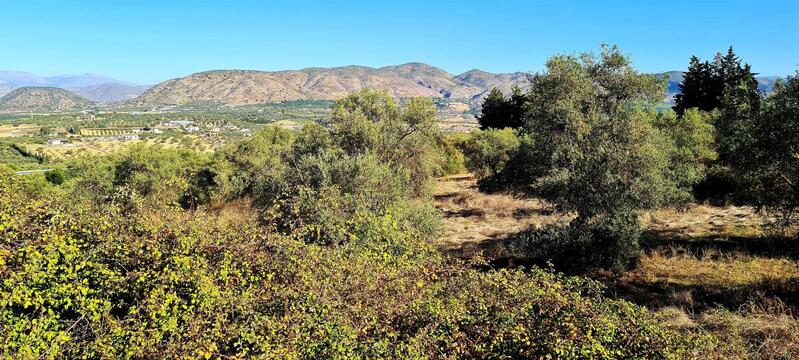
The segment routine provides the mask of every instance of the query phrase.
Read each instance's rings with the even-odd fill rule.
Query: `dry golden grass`
[[[799,305],[799,246],[784,238],[772,236],[765,225],[775,221],[749,207],[732,206],[720,207],[695,204],[682,211],[671,209],[657,211],[641,216],[647,235],[640,264],[637,268],[621,274],[596,273],[590,275],[606,283],[608,295],[621,297],[653,309],[669,326],[688,331],[698,328],[708,329],[717,336],[725,349],[724,357],[762,359],[799,359],[799,322],[796,318]],[[440,240],[443,248],[459,256],[507,257],[505,237],[530,226],[568,220],[568,216],[554,213],[546,203],[535,199],[517,199],[507,195],[479,193],[472,176],[462,175],[442,178],[437,182],[436,201],[445,216],[444,231]]]
[[[755,237],[763,235],[763,224],[775,220],[756,212],[752,207],[742,206],[733,206],[719,207],[700,204],[694,204],[685,209],[680,211],[673,209],[666,209],[652,212],[642,217],[644,225],[651,231],[670,234],[671,236],[684,238],[725,235],[736,237]]]
[[[522,230],[532,225],[537,226],[563,220],[563,215],[553,211],[551,206],[537,199],[519,199],[505,194],[485,194],[477,191],[475,178],[470,175],[455,175],[438,179],[434,193],[437,207],[444,213],[445,220],[444,229],[440,238],[442,247],[448,250],[460,249],[470,253],[483,245],[500,243],[509,235]]]
[[[724,253],[718,250],[707,249],[702,257],[698,257],[683,249],[671,248],[670,249],[656,250],[646,255],[639,268],[635,270],[635,275],[645,279],[649,282],[659,282],[681,286],[695,285],[700,284],[707,287],[721,288],[743,286],[755,283],[778,283],[784,281],[799,281],[799,262],[786,258],[775,258],[756,256],[743,253]]]

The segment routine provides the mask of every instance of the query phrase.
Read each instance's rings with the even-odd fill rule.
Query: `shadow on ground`
[[[644,233],[641,240],[641,246],[646,252],[668,248],[678,248],[689,252],[698,257],[703,257],[710,253],[724,254],[729,253],[740,253],[753,256],[776,258],[782,258],[799,259],[799,240],[785,236],[746,237],[714,235],[706,236],[687,236],[671,231],[659,231],[649,230]]]
[[[702,274],[680,274],[676,271],[664,277],[650,275],[641,267],[622,273],[599,272],[577,273],[571,274],[586,276],[601,282],[606,286],[606,294],[615,298],[620,298],[655,310],[667,307],[678,307],[690,312],[698,313],[722,306],[730,310],[736,310],[754,303],[777,302],[791,314],[799,314],[799,272],[792,276],[780,275],[762,277],[752,281],[731,281],[727,283],[713,279],[703,278]],[[698,262],[700,266],[723,262],[733,264],[759,259],[773,260],[779,263],[796,264],[799,245],[796,240],[784,237],[767,237],[757,238],[710,236],[693,238],[666,233],[647,232],[642,242],[644,254],[642,262],[658,260],[668,274],[668,267],[679,267],[679,262],[670,262],[670,258],[687,259]],[[476,243],[469,243],[461,247],[446,249],[447,254],[461,258],[472,258],[479,257],[486,260],[475,265],[482,269],[521,268],[533,266],[548,268],[550,264],[530,261],[520,257],[512,252],[514,233]],[[725,274],[716,274],[723,279]]]

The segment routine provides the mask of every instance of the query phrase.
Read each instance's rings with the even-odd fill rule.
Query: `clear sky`
[[[356,64],[376,67],[413,61],[425,62],[455,74],[474,68],[495,72],[540,71],[546,58],[554,54],[596,49],[601,42],[618,45],[631,56],[640,70],[650,72],[684,69],[692,53],[707,59],[730,46],[759,73],[766,75],[794,74],[799,63],[799,0],[760,1],[680,0],[658,1],[566,1],[544,0],[514,1],[434,1],[250,1],[52,0],[0,0],[0,70],[26,70],[43,76],[92,72],[138,83],[152,83],[209,69],[243,69],[276,70]]]

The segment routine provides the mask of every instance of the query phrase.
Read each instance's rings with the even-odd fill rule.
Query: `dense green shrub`
[[[332,138],[348,155],[357,155],[371,152],[381,161],[410,171],[414,191],[418,194],[426,191],[432,175],[441,168],[443,163],[442,154],[438,149],[440,133],[436,119],[436,107],[430,98],[414,98],[407,101],[402,108],[386,91],[375,91],[366,89],[341,98],[334,103],[332,118],[329,125],[332,133]]]
[[[208,160],[205,156],[187,149],[169,149],[159,146],[135,145],[123,151],[107,156],[89,156],[76,159],[67,163],[65,191],[71,194],[73,201],[89,201],[95,203],[110,202],[122,205],[128,212],[141,208],[147,200],[157,200],[146,205],[193,207],[208,200],[210,188],[209,175],[206,171]]]
[[[439,146],[441,149],[444,160],[440,173],[436,175],[452,175],[462,173],[466,171],[466,159],[460,147],[461,144],[468,139],[468,134],[458,133],[452,133],[443,135],[441,138]]]
[[[45,179],[52,184],[56,185],[60,185],[63,184],[66,179],[66,175],[63,169],[61,168],[56,168],[51,171],[47,172],[45,175]]]
[[[625,302],[603,299],[596,283],[537,270],[484,272],[446,261],[419,233],[402,230],[391,215],[360,214],[352,223],[352,235],[359,240],[332,247],[304,243],[302,234],[278,234],[256,224],[228,225],[201,209],[190,214],[178,208],[161,208],[150,214],[119,215],[110,203],[92,209],[31,196],[7,173],[0,172],[0,313],[0,356],[11,358],[145,358],[226,357],[307,358],[585,358],[697,358],[716,346],[711,338],[701,333],[679,334],[663,329],[647,311]]]
[[[713,124],[718,116],[717,112],[704,112],[694,108],[684,110],[683,115],[679,117],[673,112],[669,111],[657,114],[654,118],[654,124],[666,137],[668,143],[663,145],[662,151],[668,153],[671,159],[671,163],[668,169],[669,177],[673,179],[679,191],[675,192],[675,197],[668,201],[673,204],[686,203],[694,199],[692,195],[694,185],[705,181],[709,168],[717,157],[715,149],[715,136]]]
[[[496,129],[480,130],[473,131],[467,139],[459,144],[462,151],[466,159],[466,166],[468,170],[476,174],[479,178],[483,178],[493,176],[498,176],[512,156],[518,149],[520,141],[512,128],[506,128],[501,130]]]
[[[751,144],[742,150],[746,152],[733,164],[737,174],[743,183],[743,197],[758,206],[765,207],[785,215],[785,220],[791,220],[799,201],[799,130],[799,73],[777,83],[771,96],[766,99],[763,110],[752,126]]]
[[[285,153],[290,150],[294,139],[290,131],[274,126],[267,126],[262,130],[255,133],[250,139],[223,147],[216,154],[211,170],[214,174],[215,194],[218,199],[228,199],[251,194],[258,179],[265,177],[279,177],[285,166],[282,157]]]
[[[592,219],[586,223],[584,219],[579,218],[567,224],[552,224],[539,228],[531,228],[514,235],[513,247],[535,263],[542,265],[551,262],[558,265],[558,269],[578,273],[597,268],[608,269],[621,269],[630,268],[638,264],[638,255],[640,251],[639,240],[641,232],[637,217],[633,212]]]
[[[268,127],[250,139],[221,151],[210,168],[216,188],[215,194],[223,198],[250,197],[261,212],[261,220],[283,233],[303,234],[305,241],[337,245],[350,240],[352,223],[361,214],[393,214],[404,228],[411,229],[407,218],[412,217],[428,235],[437,230],[440,219],[429,204],[416,202],[414,198],[417,181],[414,177],[428,177],[433,174],[419,174],[390,160],[381,160],[378,152],[369,147],[351,153],[339,145],[341,134],[331,133],[319,126],[310,125],[295,133],[276,127]],[[427,151],[438,151],[433,147]]]

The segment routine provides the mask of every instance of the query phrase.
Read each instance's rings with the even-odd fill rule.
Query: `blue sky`
[[[799,1],[620,1],[566,1],[544,0],[516,1],[414,1],[240,1],[60,0],[0,0],[0,69],[29,71],[43,76],[92,72],[139,83],[152,83],[209,69],[246,69],[275,70],[356,64],[376,67],[413,61],[427,62],[455,74],[474,68],[495,72],[540,71],[547,56],[596,49],[601,42],[619,45],[643,72],[684,69],[692,53],[706,59],[730,46],[758,72],[767,75],[794,74],[799,63]]]

